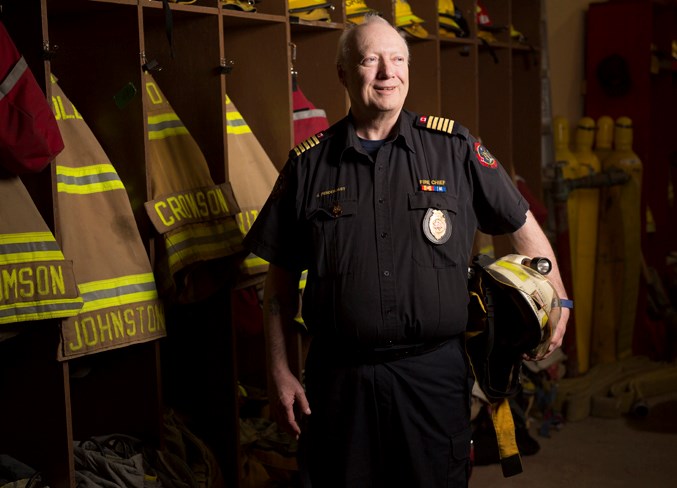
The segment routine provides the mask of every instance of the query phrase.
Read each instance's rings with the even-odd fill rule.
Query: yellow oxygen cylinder
[[[599,192],[598,188],[582,188],[577,191],[578,218],[576,223],[577,247],[571,249],[576,261],[576,267],[573,271],[573,289],[576,300],[576,307],[574,308],[578,362],[578,374],[584,373],[589,369],[590,359],[592,316],[594,297],[596,251],[598,226]],[[601,165],[599,160],[592,149],[595,136],[595,121],[589,117],[583,117],[579,122],[576,129],[573,153],[578,161],[579,176],[598,174],[601,170]]]
[[[553,117],[553,138],[556,162],[563,165],[562,170],[564,179],[573,179],[579,177],[579,164],[577,158],[570,149],[569,123],[567,119],[561,116]],[[573,282],[576,280],[576,259],[577,239],[578,203],[577,194],[578,190],[570,192],[567,203],[567,210],[571,256],[570,268]]]
[[[619,360],[629,357],[632,353],[632,340],[636,319],[639,286],[641,275],[641,202],[642,164],[639,158],[632,148],[633,136],[632,120],[627,117],[620,117],[616,120],[614,134],[614,150],[606,161],[609,168],[618,168],[624,171],[630,176],[630,180],[620,187],[620,210],[621,216],[622,242],[615,243],[622,249],[623,264],[622,293],[619,299],[618,331],[616,339],[616,355]]]
[[[590,366],[615,362],[617,357],[616,348],[616,338],[618,334],[620,306],[623,290],[623,233],[621,203],[621,185],[600,188],[599,211],[599,221],[597,241],[594,294],[595,304],[593,308],[592,319],[590,362]],[[613,151],[614,119],[608,116],[603,116],[598,119],[594,151],[600,160],[602,171],[609,171],[609,157]]]
[[[597,121],[597,128],[595,137],[594,152],[598,158],[602,166],[602,170],[605,171],[604,162],[613,150],[614,119],[609,116],[600,116]]]

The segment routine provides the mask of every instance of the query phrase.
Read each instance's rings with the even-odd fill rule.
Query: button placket
[[[391,201],[388,177],[389,171],[388,167],[393,149],[393,143],[387,143],[379,152],[375,161],[374,184],[374,215],[377,234],[381,238],[377,240],[378,268],[381,276],[379,280],[382,300],[381,304],[384,330],[379,332],[384,337],[398,337],[396,318],[397,314],[393,312],[396,308],[396,293],[394,275],[394,251],[390,237],[392,233],[391,224],[391,210],[387,203]]]

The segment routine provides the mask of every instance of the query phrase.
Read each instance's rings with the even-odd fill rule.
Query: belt
[[[347,358],[352,361],[365,364],[373,364],[389,362],[412,357],[418,356],[432,352],[450,341],[446,340],[441,342],[433,342],[411,345],[395,345],[387,347],[376,348],[365,350],[361,350],[351,351],[347,353]]]

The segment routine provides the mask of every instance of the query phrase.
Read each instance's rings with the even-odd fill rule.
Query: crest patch
[[[492,169],[497,167],[497,161],[489,151],[479,142],[475,142],[474,145],[475,151],[479,162],[484,166]]]

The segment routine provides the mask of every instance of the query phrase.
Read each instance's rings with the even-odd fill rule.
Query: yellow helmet
[[[428,31],[419,23],[415,23],[399,28],[408,34],[414,37],[422,39],[427,39],[429,35]]]
[[[420,24],[426,22],[421,18],[414,14],[409,3],[405,0],[396,0],[395,7],[395,22],[397,27],[403,27],[415,23]]]
[[[453,18],[440,15],[438,16],[439,24],[440,34],[446,37],[460,37],[461,29],[457,22]]]
[[[482,40],[488,43],[496,43],[497,41],[496,37],[490,32],[482,30],[478,30],[477,37]]]
[[[469,33],[467,23],[463,17],[461,10],[455,6],[453,0],[439,0],[438,7],[438,17],[440,33],[441,37],[453,38],[458,37],[468,37]]]
[[[455,11],[455,8],[453,0],[439,0],[438,5],[438,13],[442,15],[453,16]]]
[[[519,31],[514,28],[514,25],[510,24],[510,34],[511,38],[517,42],[522,43],[526,43],[527,41],[526,37]]]
[[[258,2],[258,0],[221,0],[223,4],[223,8],[233,10],[237,10],[249,12],[256,12],[256,8],[254,4]]]
[[[415,37],[424,39],[428,37],[428,32],[421,24],[425,22],[423,19],[414,14],[409,3],[405,0],[396,0],[395,7],[395,23],[398,28]]]
[[[346,16],[348,22],[355,24],[360,24],[363,22],[365,15],[370,14],[377,14],[378,11],[367,6],[365,0],[345,0]]]
[[[329,11],[334,9],[332,3],[319,0],[289,0],[289,10],[290,18],[297,20],[320,21],[331,22]]]

